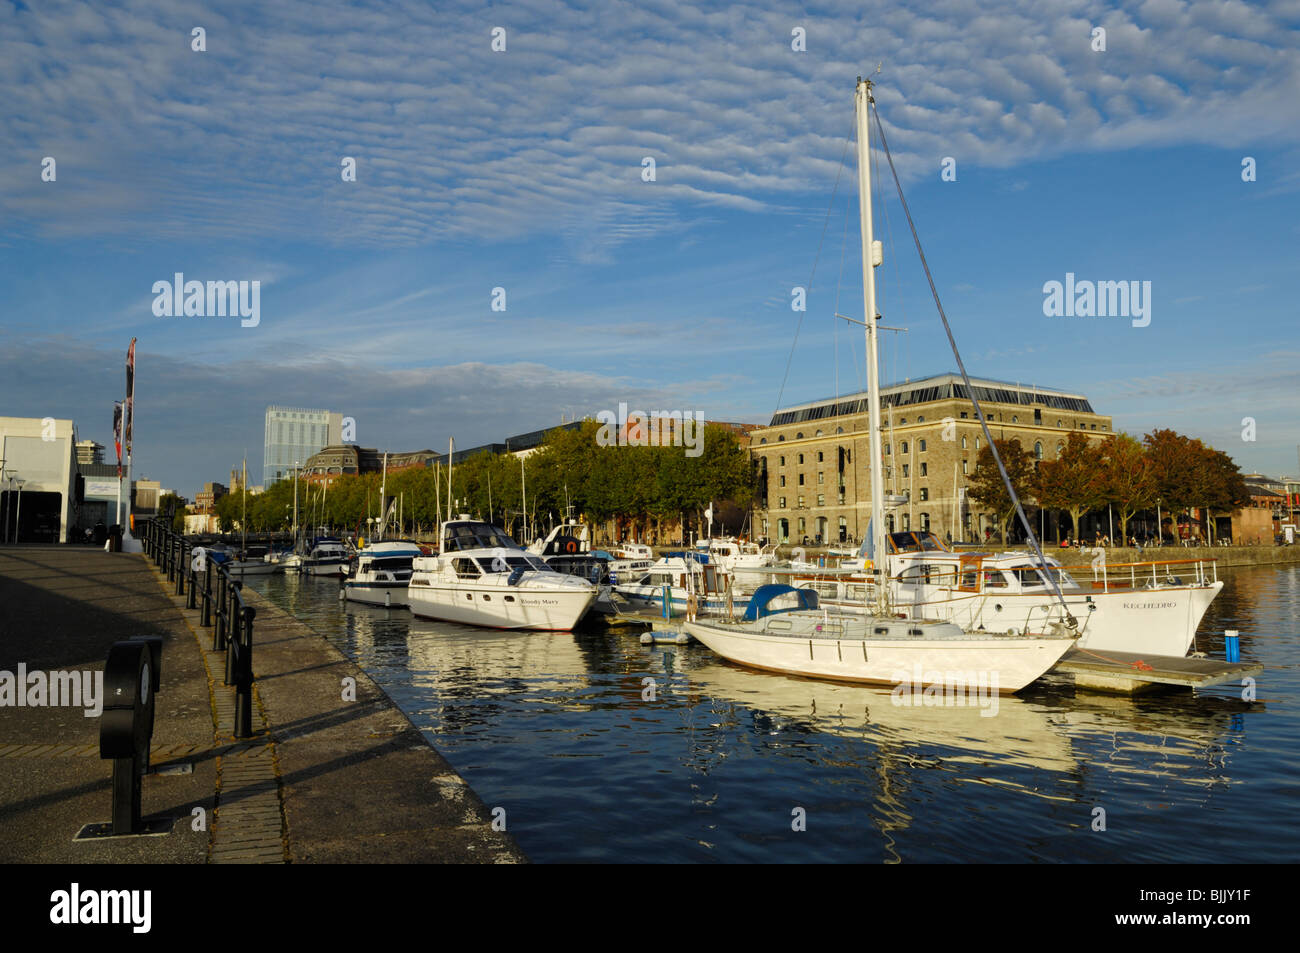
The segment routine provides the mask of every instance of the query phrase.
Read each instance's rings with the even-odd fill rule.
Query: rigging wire
[[[816,270],[820,255],[836,192],[843,171],[848,148],[853,137],[851,133],[846,139],[835,181],[824,222],[805,295],[805,309],[800,313],[782,381],[779,391],[775,412],[780,410],[784,391],[790,370],[800,329],[807,306],[807,299],[811,294]]]
[[[957,348],[952,332],[940,299],[903,192],[874,99],[869,97],[869,101],[883,149],[919,256],[937,308],[956,361],[989,447],[1015,508],[1017,514],[1043,570],[1042,574],[1050,584],[1065,613],[1065,624],[1072,629],[1077,629],[1077,621],[1070,612],[1055,575],[1050,571],[1037,538],[1025,514],[991,434],[986,419]]]

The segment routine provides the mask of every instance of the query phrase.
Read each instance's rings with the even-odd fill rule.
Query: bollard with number
[[[148,766],[150,745],[153,728],[156,690],[160,680],[160,669],[161,637],[148,640],[129,640],[116,642],[111,646],[104,672],[104,706],[100,727],[100,757],[113,760],[112,792],[112,834],[117,835],[136,833],[141,830],[141,779]]]

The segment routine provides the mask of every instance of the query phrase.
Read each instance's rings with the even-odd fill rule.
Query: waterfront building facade
[[[273,406],[267,406],[265,418],[263,472],[262,484],[268,487],[279,480],[292,477],[295,465],[302,467],[311,456],[327,446],[342,444],[342,414],[326,410]]]
[[[69,419],[0,417],[0,537],[7,542],[67,542],[77,519],[77,468],[75,424]]]
[[[776,412],[769,426],[751,431],[750,450],[758,469],[754,534],[775,542],[796,544],[856,544],[866,535],[871,509],[867,396],[865,392],[793,406]],[[954,541],[984,541],[986,530],[996,526],[996,518],[968,499],[968,487],[985,440],[960,374],[947,374],[896,384],[882,389],[882,448],[885,495],[906,498],[904,503],[886,507],[887,531],[927,530]],[[1017,439],[1033,460],[1056,460],[1073,432],[1104,440],[1113,436],[1111,417],[1095,413],[1086,396],[1034,385],[971,378],[994,439]]]

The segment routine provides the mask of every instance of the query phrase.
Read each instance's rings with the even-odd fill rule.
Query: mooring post
[[[241,591],[243,582],[233,580],[230,584],[229,619],[231,623],[226,635],[226,667],[224,683],[228,685],[236,684],[237,676],[237,654],[239,650],[238,643],[242,637],[243,621],[242,614],[244,610]]]
[[[211,561],[207,559],[205,552],[203,560],[204,586],[202,594],[201,625],[205,627],[212,626],[211,610],[212,606],[212,566]]]

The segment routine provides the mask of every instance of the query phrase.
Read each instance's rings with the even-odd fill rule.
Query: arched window
[[[823,431],[819,428],[815,433],[816,438],[817,437],[821,437],[823,435]]]
[[[805,461],[804,460],[804,453],[800,453],[798,456],[798,464],[802,465]]]
[[[899,422],[900,426],[905,424],[907,423],[907,419],[905,418],[900,418]]]
[[[929,513],[924,513],[919,514],[920,520],[920,530],[926,532],[930,531],[930,520]]]
[[[917,423],[923,423],[925,420],[924,416],[918,416],[917,419]]]
[[[837,427],[837,429],[836,433],[841,435],[844,431],[842,425],[841,427]]]
[[[1058,442],[1056,449],[1056,453],[1059,458],[1062,454],[1066,445],[1062,442]]]
[[[1036,442],[1034,448],[1034,456],[1035,460],[1043,460],[1043,446],[1041,442]]]
[[[781,434],[778,438],[778,442],[784,442],[786,436],[782,435]]]
[[[767,439],[768,438],[764,437],[760,439],[760,444],[765,444],[767,443]]]
[[[961,439],[961,449],[967,449],[967,438],[964,434]]]
[[[1017,415],[1013,415],[1011,423],[1018,423],[1018,417]]]
[[[796,434],[796,439],[803,439],[804,435],[801,431]]]

